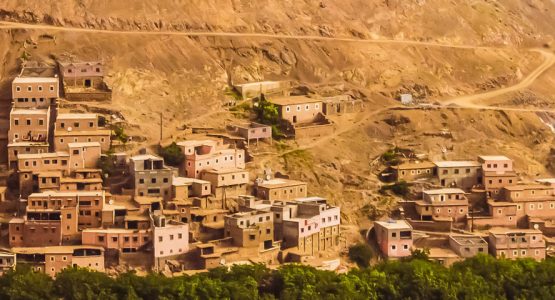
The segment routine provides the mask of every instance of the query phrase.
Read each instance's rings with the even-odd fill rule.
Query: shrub
[[[370,259],[372,258],[373,254],[371,247],[366,243],[360,243],[350,247],[349,250],[348,254],[351,261],[355,262],[360,268],[367,268],[370,264]]]
[[[400,181],[390,185],[385,185],[380,188],[380,193],[384,193],[389,190],[390,190],[395,194],[399,196],[407,196],[409,192],[409,186],[407,182],[405,181]]]
[[[161,148],[160,153],[160,154],[164,159],[164,160],[168,165],[176,167],[180,165],[184,160],[184,156],[182,151],[180,147],[174,142],[168,146]]]

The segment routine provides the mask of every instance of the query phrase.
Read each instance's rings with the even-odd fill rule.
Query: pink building
[[[151,239],[151,231],[143,229],[108,228],[106,229],[99,228],[97,229],[85,229],[82,233],[82,243],[85,244],[93,245],[102,247],[106,249],[114,249],[125,253],[136,252],[145,246]]]
[[[500,198],[499,194],[501,189],[506,186],[516,184],[518,179],[516,173],[513,168],[513,161],[505,156],[479,156],[478,160],[482,165],[483,174],[482,183],[488,194],[488,196],[496,200]]]
[[[241,149],[232,149],[222,145],[219,141],[211,140],[192,140],[178,143],[182,150],[185,156],[185,160],[182,167],[185,177],[199,178],[202,171],[212,169],[216,170],[225,169],[231,169],[236,168],[241,169],[245,169],[245,152]]]
[[[411,255],[411,251],[413,244],[412,228],[410,224],[403,220],[391,220],[386,222],[380,221],[374,222],[374,229],[377,242],[384,256],[392,258],[405,257]]]
[[[532,229],[515,229],[495,228],[490,230],[489,235],[489,246],[490,254],[498,258],[503,257],[508,259],[527,258],[532,258],[536,260],[543,260],[546,256],[546,243],[542,233],[540,230]]]
[[[164,216],[155,216],[153,229],[154,257],[157,258],[170,257],[180,255],[188,252],[189,242],[188,238],[189,236],[188,224],[166,219]]]
[[[514,172],[513,165],[513,161],[505,156],[478,156],[478,160],[482,165],[482,170],[485,172],[494,172],[498,174],[503,174],[507,172]]]

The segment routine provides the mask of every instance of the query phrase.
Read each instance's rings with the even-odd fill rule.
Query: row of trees
[[[270,270],[262,265],[243,265],[230,268],[220,268],[194,275],[169,278],[162,275],[152,274],[142,277],[129,272],[113,278],[102,273],[72,268],[64,270],[54,280],[41,273],[35,273],[24,268],[9,272],[0,278],[0,299],[276,299],[444,299],[555,299],[555,259],[538,262],[531,260],[498,260],[488,255],[480,255],[448,268],[418,256],[400,261],[387,261],[372,267],[353,270],[345,274],[317,270],[310,267],[298,265],[286,265],[277,270]]]

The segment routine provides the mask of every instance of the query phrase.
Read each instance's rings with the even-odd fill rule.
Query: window
[[[310,108],[311,107],[307,104],[305,107],[305,109],[307,112]]]
[[[154,183],[152,184],[156,183],[156,178],[151,178],[151,183]]]
[[[29,119],[26,120],[26,125],[31,125],[31,120]]]
[[[89,127],[92,127],[90,128],[94,127],[94,123],[93,122],[89,122]]]
[[[115,242],[119,241],[118,240],[118,238],[116,237],[112,237],[112,241]]]
[[[161,236],[159,236],[159,242],[163,242],[163,237]]]
[[[32,91],[32,87],[30,86],[28,86],[27,89],[27,91],[31,92]]]
[[[522,250],[521,253],[522,256],[525,256],[527,254],[526,250]]]
[[[38,91],[43,91],[43,87],[42,86],[38,86]]]
[[[319,104],[317,104],[319,103],[315,104],[315,109],[318,110],[319,108]]]
[[[171,241],[172,240],[174,239],[174,235],[171,235],[169,236]]]
[[[288,105],[286,108],[286,112],[290,112],[290,108]]]
[[[54,91],[54,86],[52,85],[49,87],[50,91]]]
[[[403,245],[403,247],[406,251],[408,249],[408,245]]]
[[[15,119],[14,122],[15,125],[19,125],[19,120],[17,119]]]
[[[142,178],[140,178],[139,181],[140,184],[144,184],[144,179]]]
[[[301,111],[301,106],[299,105],[297,105],[297,111]]]
[[[21,87],[20,86],[16,86],[16,91],[19,91],[17,92],[21,91]]]
[[[396,245],[392,245],[391,248],[392,250],[396,250]]]
[[[396,237],[397,236],[396,232],[392,232],[391,235],[392,237]]]
[[[182,233],[178,233],[178,239],[182,239]]]
[[[169,179],[168,178],[164,178],[163,181],[164,183],[168,183],[169,181]]]

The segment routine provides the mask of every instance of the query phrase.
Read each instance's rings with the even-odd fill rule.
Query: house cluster
[[[405,181],[423,187],[418,196],[408,199],[402,203],[403,220],[376,223],[377,239],[385,255],[394,257],[405,256],[411,253],[403,250],[411,250],[413,238],[412,229],[429,232],[459,232],[449,236],[449,240],[442,241],[448,250],[431,247],[432,251],[431,256],[442,257],[442,260],[456,259],[481,252],[489,253],[497,257],[515,258],[528,257],[539,260],[545,259],[547,242],[554,236],[555,204],[555,181],[551,179],[541,179],[534,182],[524,182],[515,170],[513,161],[509,157],[498,155],[479,156],[476,161],[463,161],[405,162],[393,167],[393,173],[397,181]],[[417,239],[422,244],[426,244],[424,239]]]
[[[335,127],[333,122],[329,117],[335,115],[360,111],[362,110],[363,105],[361,100],[354,99],[351,95],[343,95],[331,97],[312,96],[304,95],[290,95],[290,89],[291,85],[289,82],[271,81],[263,81],[244,84],[238,84],[233,87],[243,99],[254,99],[254,105],[259,105],[259,102],[263,99],[274,105],[277,109],[279,121],[278,126],[282,135],[289,137],[293,137],[297,139],[318,137],[330,134],[334,131]]]
[[[6,156],[14,187],[0,189],[3,204],[14,204],[2,228],[6,232],[7,240],[0,256],[0,273],[10,269],[17,264],[25,264],[37,271],[54,276],[63,269],[72,266],[85,267],[100,271],[120,265],[175,271],[209,268],[244,260],[273,263],[289,261],[306,261],[340,244],[340,210],[318,197],[309,197],[307,183],[272,175],[268,172],[253,182],[246,167],[248,146],[251,142],[272,141],[272,127],[255,123],[229,125],[231,136],[220,138],[208,135],[176,143],[183,154],[181,166],[173,167],[166,165],[163,158],[145,152],[130,156],[125,153],[112,153],[111,132],[97,114],[68,111],[59,106],[59,100],[109,100],[103,77],[105,71],[102,63],[63,61],[56,68],[27,64],[12,83],[12,99]],[[114,168],[110,172],[100,169],[100,161],[112,162]]]

